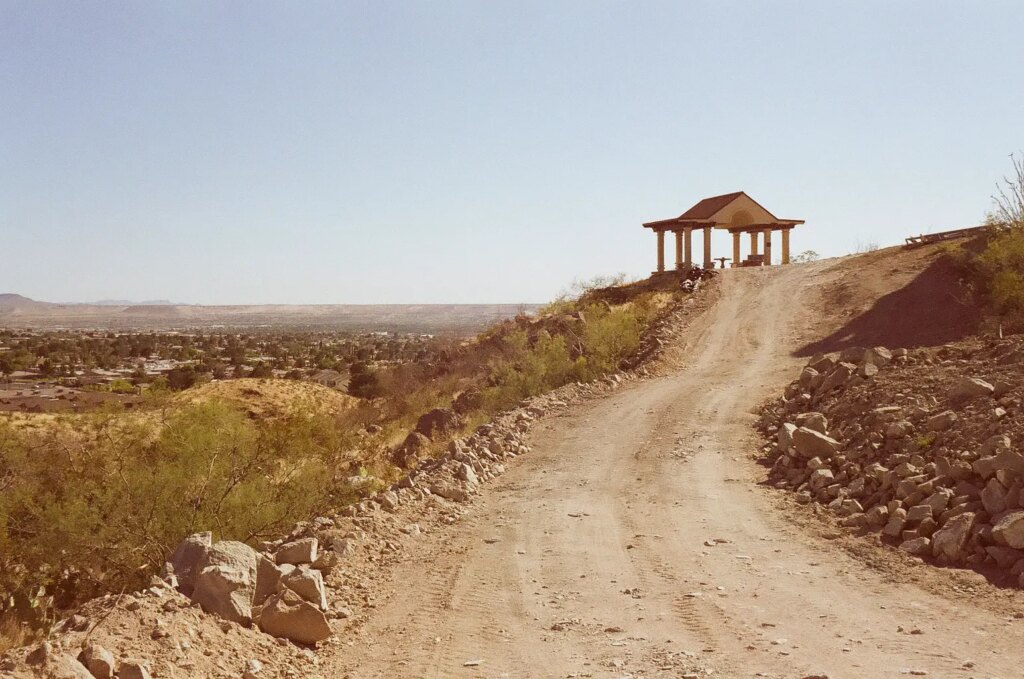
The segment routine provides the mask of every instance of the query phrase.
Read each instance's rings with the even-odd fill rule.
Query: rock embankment
[[[974,341],[928,349],[850,348],[837,355],[813,357],[779,400],[765,406],[760,425],[769,441],[765,447],[772,485],[796,492],[797,502],[825,504],[841,524],[862,533],[878,533],[884,543],[939,565],[972,567],[1001,580],[1024,586],[1024,456],[1017,446],[1024,438],[1018,416],[1021,406],[1021,373],[1024,369],[1024,341]]]
[[[356,504],[296,525],[287,536],[252,547],[238,541],[216,541],[210,532],[188,536],[168,558],[162,577],[154,577],[146,590],[118,596],[110,595],[90,602],[74,616],[58,623],[45,644],[11,652],[0,658],[0,674],[21,677],[194,677],[311,676],[316,666],[315,646],[340,642],[339,633],[361,622],[377,602],[376,581],[427,533],[458,523],[469,504],[487,483],[504,472],[509,462],[529,452],[526,436],[538,419],[589,397],[615,389],[635,375],[617,374],[589,384],[572,384],[538,397],[478,428],[471,435],[451,441],[444,455],[425,460],[389,487]]]

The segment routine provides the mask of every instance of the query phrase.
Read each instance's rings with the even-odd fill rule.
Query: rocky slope
[[[768,440],[765,450],[771,484],[796,492],[797,502],[825,504],[841,524],[864,534],[877,534],[884,543],[937,564],[975,568],[1000,583],[1024,585],[1024,457],[1018,447],[1024,432],[1018,416],[1022,402],[1021,373],[1024,368],[1024,339],[972,340],[927,349],[850,348],[833,355],[813,357],[780,399],[764,407],[760,427]]]
[[[452,440],[443,456],[414,461],[414,468],[393,485],[359,503],[296,525],[287,535],[254,549],[240,542],[216,541],[210,532],[190,536],[170,555],[164,572],[143,591],[110,595],[89,602],[72,616],[56,624],[44,643],[0,655],[0,675],[16,677],[245,677],[318,677],[318,649],[345,644],[345,631],[361,625],[376,605],[379,581],[414,549],[420,536],[458,523],[483,487],[520,456],[528,453],[527,434],[538,420],[648,374],[672,338],[715,299],[713,285],[709,294],[691,296],[671,310],[650,331],[629,370],[587,384],[575,383],[528,400],[465,437]],[[430,423],[441,415],[428,412]]]

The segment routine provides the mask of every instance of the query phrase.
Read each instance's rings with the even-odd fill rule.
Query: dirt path
[[[1024,622],[904,583],[893,582],[832,544],[803,531],[777,510],[774,492],[756,485],[763,474],[751,459],[753,408],[792,378],[799,361],[790,357],[812,319],[802,309],[833,264],[730,272],[723,276],[722,300],[688,332],[683,363],[668,376],[636,383],[544,423],[533,434],[533,450],[487,490],[458,528],[424,538],[424,545],[394,574],[394,592],[341,651],[322,659],[326,676],[374,677],[678,677],[710,669],[724,677],[894,677],[925,673],[939,677],[1021,677]]]

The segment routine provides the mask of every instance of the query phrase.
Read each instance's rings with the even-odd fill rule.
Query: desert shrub
[[[22,617],[45,623],[50,613],[111,589],[137,586],[157,570],[183,536],[199,530],[214,530],[219,538],[251,542],[275,535],[292,524],[330,506],[348,502],[354,497],[341,477],[333,476],[337,453],[349,445],[344,433],[328,418],[295,417],[257,423],[226,404],[212,401],[175,410],[162,422],[153,419],[131,422],[114,417],[94,423],[95,436],[86,442],[51,430],[42,434],[20,431],[0,422],[0,612],[14,610]]]
[[[122,379],[114,379],[109,385],[109,391],[113,393],[124,394],[133,394],[138,392],[138,388],[130,381]]]
[[[1024,327],[1024,153],[1021,157],[1011,156],[1014,174],[1003,179],[993,197],[993,208],[986,217],[987,233],[981,245],[971,248],[961,247],[946,252],[959,266],[968,287],[973,290],[979,302],[985,306],[1003,322],[1018,330]]]

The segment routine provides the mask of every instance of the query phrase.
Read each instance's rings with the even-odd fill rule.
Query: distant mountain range
[[[168,300],[146,300],[142,301],[120,300],[101,300],[91,303],[86,303],[101,306],[149,306],[172,305],[175,304]]]
[[[176,304],[165,300],[139,302],[108,300],[92,303],[53,303],[34,300],[18,294],[0,294],[0,328],[155,330],[159,329],[272,327],[277,326],[296,328],[437,333],[446,331],[463,332],[475,330],[521,313],[534,314],[540,305],[533,304],[319,305],[221,305],[212,306]]]

